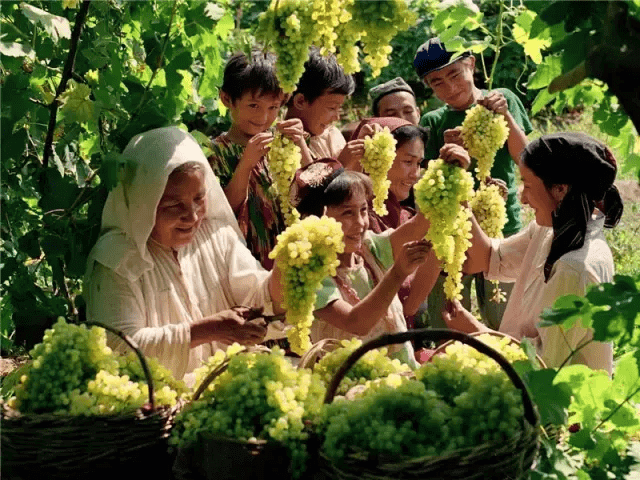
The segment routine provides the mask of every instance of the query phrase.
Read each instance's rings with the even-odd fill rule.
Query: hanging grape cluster
[[[479,104],[467,110],[461,129],[461,135],[470,156],[477,160],[476,173],[481,183],[470,204],[474,214],[484,232],[491,238],[502,238],[502,231],[507,221],[506,210],[506,203],[497,186],[487,184],[497,151],[503,146],[509,135],[509,128],[503,115],[491,111]],[[504,301],[506,297],[499,287],[499,282],[493,282],[494,288],[491,300],[497,303]]]
[[[364,141],[364,154],[360,161],[363,168],[370,177],[372,181],[374,193],[373,208],[376,213],[381,216],[385,216],[388,212],[384,203],[388,196],[390,182],[387,178],[387,174],[395,159],[396,153],[396,141],[388,127],[384,127],[381,131],[377,132],[371,137],[366,137]]]
[[[449,299],[461,299],[462,283],[462,266],[465,260],[465,253],[471,244],[471,226],[469,210],[460,204],[471,199],[473,192],[473,180],[470,173],[456,166],[447,164],[441,158],[429,162],[426,172],[414,187],[416,205],[430,222],[430,227],[425,237],[432,242],[435,255],[444,263],[444,270],[447,274],[444,286],[445,295]]]
[[[493,112],[481,105],[477,105],[467,110],[464,121],[461,126],[461,135],[469,155],[477,160],[476,174],[480,182],[485,182],[490,173],[497,152],[505,143],[509,135],[509,129],[506,121],[503,115]]]
[[[306,419],[319,414],[324,396],[324,387],[318,376],[305,369],[295,369],[280,348],[276,347],[269,353],[261,352],[234,352],[230,357],[228,368],[215,379],[212,388],[207,388],[200,398],[181,411],[176,418],[169,443],[180,448],[198,443],[203,436],[221,436],[246,441],[266,440],[279,442],[285,446],[289,452],[293,477],[297,478],[305,471],[308,454],[306,443],[308,436],[304,423]]]
[[[336,53],[336,59],[347,75],[361,70],[359,59],[360,45],[364,54],[364,61],[371,66],[374,79],[380,74],[381,69],[388,65],[388,57],[392,50],[389,42],[399,32],[407,29],[416,21],[416,15],[408,9],[407,0],[358,1],[352,0],[272,0],[267,11],[260,15],[256,38],[274,51],[278,58],[276,63],[278,80],[285,93],[293,92],[298,81],[304,70],[304,64],[307,59],[309,48],[313,45],[317,46],[323,54]]]
[[[290,186],[296,171],[301,165],[301,150],[293,141],[280,133],[276,132],[272,141],[269,146],[269,151],[267,158],[270,172],[274,180],[274,187],[277,193],[283,215],[287,226],[291,225],[299,220],[300,216],[297,210],[291,205],[290,196]]]
[[[325,277],[336,275],[336,269],[339,265],[338,254],[344,252],[343,234],[341,224],[334,219],[325,216],[321,217],[310,216],[290,226],[277,237],[277,244],[269,255],[270,259],[276,259],[277,267],[282,271],[283,293],[284,300],[283,306],[286,310],[286,321],[294,327],[286,332],[293,352],[303,354],[312,346],[309,337],[317,291]]]
[[[106,333],[102,327],[69,324],[61,317],[54,326],[46,331],[42,342],[34,347],[30,353],[33,361],[25,372],[16,388],[16,395],[9,404],[23,413],[49,413],[79,415],[105,415],[132,411],[143,406],[148,400],[148,386],[137,357],[133,353],[125,357],[116,356],[106,344]],[[163,405],[174,405],[180,395],[186,392],[186,386],[180,381],[174,379],[171,372],[154,359],[147,359],[155,389],[156,403]]]

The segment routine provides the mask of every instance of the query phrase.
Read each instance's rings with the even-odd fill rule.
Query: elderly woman
[[[519,167],[523,184],[522,201],[535,211],[535,220],[519,233],[504,240],[489,239],[474,221],[473,244],[468,253],[467,270],[487,272],[490,279],[516,281],[499,330],[518,339],[532,338],[547,366],[558,367],[575,351],[569,362],[582,364],[612,372],[612,345],[593,341],[593,331],[577,324],[568,329],[557,326],[542,328],[538,326],[542,309],[552,306],[558,297],[570,294],[583,296],[589,285],[612,281],[614,269],[612,255],[604,236],[603,227],[613,228],[622,215],[622,201],[614,183],[617,170],[615,158],[606,146],[582,133],[560,133],[542,137],[530,143],[524,150]],[[450,328],[470,332],[488,329],[455,302],[443,316]]]
[[[102,234],[89,256],[85,281],[88,320],[98,321],[117,328],[134,339],[146,355],[156,357],[180,379],[211,355],[219,342],[257,343],[267,333],[263,322],[248,320],[250,309],[233,306],[259,307],[270,313],[272,300],[281,300],[279,280],[261,267],[245,246],[233,213],[199,146],[192,136],[174,126],[152,130],[134,137],[123,152],[126,162],[121,181],[109,194],[102,216]]]

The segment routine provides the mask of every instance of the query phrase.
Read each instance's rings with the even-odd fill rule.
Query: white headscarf
[[[157,207],[163,194],[170,174],[179,166],[188,162],[196,162],[202,165],[207,193],[207,214],[205,219],[218,219],[232,226],[237,232],[239,241],[244,241],[233,212],[197,141],[189,134],[176,127],[163,127],[134,136],[123,152],[123,157],[127,161],[122,180],[108,195],[102,215],[102,233],[88,258],[86,278],[90,278],[94,262],[99,262],[130,281],[136,281],[144,272],[153,268],[153,262],[147,248],[147,243],[154,226]]]

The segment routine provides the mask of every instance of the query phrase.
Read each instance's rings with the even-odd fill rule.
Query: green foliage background
[[[33,345],[57,316],[77,317],[82,309],[81,286],[87,256],[99,233],[100,215],[108,190],[116,184],[126,164],[119,153],[133,135],[152,128],[173,124],[185,126],[206,146],[208,134],[226,129],[228,121],[217,100],[224,60],[231,51],[251,49],[257,17],[269,3],[239,0],[209,2],[201,0],[149,1],[98,0],[90,1],[0,1],[1,176],[1,263],[0,340],[3,354],[24,343]],[[532,114],[542,118],[585,107],[592,113],[592,121],[607,136],[626,172],[640,172],[634,125],[606,83],[591,78],[552,94],[547,88],[555,78],[581,64],[593,46],[612,40],[606,35],[609,3],[622,5],[632,21],[640,19],[640,0],[618,2],[460,1],[410,0],[411,8],[419,14],[417,24],[394,38],[391,63],[377,79],[370,78],[366,67],[358,76],[360,101],[366,103],[366,93],[371,86],[399,75],[413,85],[425,110],[437,106],[410,66],[417,46],[436,33],[453,49],[460,52],[471,49],[479,58],[481,80],[489,86],[510,88],[520,95]],[[619,360],[626,374],[617,376],[613,382],[572,367],[559,370],[522,372],[543,407],[547,419],[562,424],[568,409],[584,421],[584,433],[572,438],[572,450],[546,445],[534,478],[630,478],[639,447],[627,443],[629,432],[638,432],[637,412],[634,420],[633,402],[639,402],[640,277],[618,277],[615,283],[592,291],[587,297],[561,300],[555,313],[549,312],[550,323],[591,322],[601,340],[615,341],[625,354]],[[90,88],[88,116],[83,117],[60,104],[71,81]],[[638,44],[630,32],[617,32],[621,50]],[[597,392],[592,397],[576,395],[581,401],[571,403],[567,390]]]

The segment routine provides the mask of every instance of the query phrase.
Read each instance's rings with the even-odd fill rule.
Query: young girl
[[[302,215],[328,215],[341,223],[344,235],[344,253],[340,255],[340,265],[335,277],[325,279],[319,292],[314,314],[316,319],[312,327],[311,337],[313,342],[326,338],[348,339],[354,337],[369,339],[384,333],[402,332],[407,330],[402,308],[397,293],[404,279],[426,260],[430,252],[430,246],[423,238],[430,224],[419,214],[400,228],[375,234],[368,230],[369,222],[368,206],[372,195],[372,187],[370,179],[362,173],[343,170],[339,162],[331,159],[323,159],[298,171],[292,189],[293,200]],[[411,343],[407,342],[403,345],[390,348],[391,354],[404,362],[416,366]]]
[[[275,120],[286,98],[277,81],[275,74],[275,57],[271,54],[255,51],[250,59],[241,53],[232,56],[226,64],[220,95],[222,103],[229,109],[232,124],[229,130],[216,138],[211,145],[213,152],[208,161],[219,179],[225,194],[235,214],[250,251],[266,269],[272,268],[273,262],[268,255],[275,245],[277,235],[284,230],[285,224],[278,200],[272,188],[273,180],[265,157],[274,134],[268,130]],[[301,149],[304,162],[309,163],[310,155],[304,139],[303,124],[298,118],[277,123],[276,128],[295,142]]]

